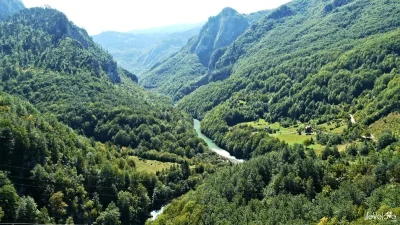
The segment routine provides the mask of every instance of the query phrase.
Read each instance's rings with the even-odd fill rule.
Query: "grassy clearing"
[[[300,135],[296,133],[284,134],[286,133],[275,133],[277,134],[272,134],[270,135],[288,143],[289,144],[293,144],[297,143],[302,144],[305,140],[313,138],[314,142],[316,139],[316,135]]]
[[[257,121],[248,122],[239,124],[239,126],[246,125],[258,130],[264,130],[267,126],[274,130],[278,130],[277,132],[270,135],[291,145],[294,144],[303,144],[305,140],[313,139],[315,144],[309,146],[308,148],[314,149],[318,155],[322,151],[325,146],[316,143],[316,134],[308,135],[303,134],[301,135],[298,134],[297,129],[300,127],[304,127],[309,124],[302,124],[300,123],[294,126],[288,127],[282,127],[278,122],[274,123],[267,123],[264,119],[260,119]],[[330,133],[341,134],[347,126],[347,122],[343,120],[337,120],[314,126],[317,128],[313,130],[319,130],[325,133]],[[338,146],[339,151],[344,151],[346,144]]]
[[[385,130],[390,130],[398,136],[400,136],[400,114],[398,113],[392,113],[387,116],[381,119],[370,125],[370,126],[367,131],[373,134],[377,137],[379,137],[381,133]]]
[[[295,132],[296,133],[284,134],[286,133],[281,133],[271,134],[271,136],[275,137],[282,141],[284,141],[289,144],[291,145],[294,144],[303,144],[305,140],[313,139],[315,144],[313,144],[307,147],[313,149],[317,152],[317,154],[323,150],[324,146],[316,143],[316,136],[315,134],[311,135],[303,135],[305,134],[300,135]]]
[[[163,169],[167,169],[176,163],[162,162],[154,160],[150,160],[140,159],[138,157],[134,156],[129,156],[132,157],[133,157],[136,166],[136,170],[140,172],[145,172],[154,173],[154,174],[158,171],[162,171]]]
[[[346,122],[343,120],[338,120],[334,122],[329,122],[322,124],[316,126],[324,132],[329,133],[341,134],[347,126]]]
[[[264,120],[265,119],[260,119],[257,121],[249,122],[238,124],[241,125],[246,125],[252,127],[256,129],[261,130],[266,129],[264,128],[269,127],[272,129],[277,130],[278,130],[279,128],[280,132],[285,133],[296,132],[296,128],[293,127],[289,128],[285,128],[280,125],[281,124],[277,122],[275,123],[269,123]]]
[[[247,105],[247,102],[243,100],[239,100],[239,104],[243,105]]]

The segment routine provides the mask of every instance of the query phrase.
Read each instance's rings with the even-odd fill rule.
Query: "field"
[[[346,124],[343,120],[339,120],[337,124],[339,125],[337,126],[336,127],[336,123],[332,122],[330,123],[326,123],[316,126],[319,128],[324,132],[327,133],[332,133],[339,134],[343,133],[344,129],[348,126]]]
[[[260,119],[257,121],[248,122],[239,124],[240,125],[246,125],[252,127],[257,130],[263,130],[268,127],[273,130],[277,132],[270,135],[279,139],[279,140],[287,142],[289,144],[303,144],[305,140],[313,138],[314,144],[310,145],[309,148],[313,149],[317,152],[315,153],[319,153],[323,150],[324,146],[316,143],[316,134],[315,132],[310,135],[305,135],[303,132],[300,136],[297,131],[301,126],[303,128],[309,124],[304,124],[300,123],[296,125],[288,127],[282,127],[278,122],[274,123],[267,123],[264,119]],[[318,125],[313,125],[314,129],[322,132],[323,133],[330,133],[341,134],[347,126],[346,122],[342,120],[336,120],[338,121],[333,121],[325,123]],[[338,146],[339,151],[344,151],[346,144]]]
[[[381,119],[370,125],[370,126],[368,129],[369,132],[373,134],[377,137],[385,130],[390,130],[398,136],[400,136],[400,114],[398,113],[392,113],[387,116]]]
[[[170,168],[175,163],[166,163],[154,160],[150,160],[140,159],[139,158],[135,156],[129,156],[133,158],[135,162],[136,168],[137,171],[142,172],[154,173],[154,175],[157,171],[161,171],[164,169]]]

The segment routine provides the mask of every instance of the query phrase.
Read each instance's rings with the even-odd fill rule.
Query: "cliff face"
[[[200,31],[198,35],[190,40],[180,51],[162,62],[155,65],[144,75],[140,81],[141,85],[147,88],[151,88],[170,96],[176,101],[194,90],[200,86],[209,83],[208,75],[212,69],[213,65],[219,56],[223,53],[225,49],[235,41],[239,36],[245,32],[250,25],[249,21],[245,15],[240,14],[232,8],[225,8],[216,16],[210,18]],[[253,23],[257,18],[252,18]],[[258,18],[262,16],[256,16]]]
[[[209,62],[211,56],[216,49],[222,48],[230,44],[249,27],[249,23],[247,19],[242,15],[233,9],[229,8],[225,8],[220,14],[214,17],[211,17],[207,23],[202,29],[200,33],[197,37],[194,43],[191,47],[191,52],[196,54],[203,66],[208,67]]]

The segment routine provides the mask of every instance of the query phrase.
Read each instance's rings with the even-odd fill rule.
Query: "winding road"
[[[351,121],[352,124],[356,124],[356,120],[355,120],[353,115],[351,114],[349,114]]]

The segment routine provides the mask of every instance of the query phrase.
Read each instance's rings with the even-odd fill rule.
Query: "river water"
[[[244,162],[244,160],[235,158],[234,156],[231,156],[229,152],[219,147],[209,138],[203,134],[201,132],[200,120],[194,119],[194,127],[199,138],[203,139],[211,150],[213,151],[224,158],[234,163],[240,163]]]
[[[166,206],[163,206],[161,209],[152,211],[151,213],[151,217],[150,220],[153,221],[163,212]]]
[[[236,164],[244,162],[244,160],[235,158],[235,157],[230,155],[230,153],[223,149],[219,147],[209,138],[203,134],[201,132],[200,120],[194,119],[194,127],[199,138],[203,139],[206,143],[209,148],[216,153],[222,157],[228,160],[233,163],[237,163]],[[161,209],[152,211],[151,214],[151,218],[148,220],[155,220],[164,210],[166,206],[163,206]]]

